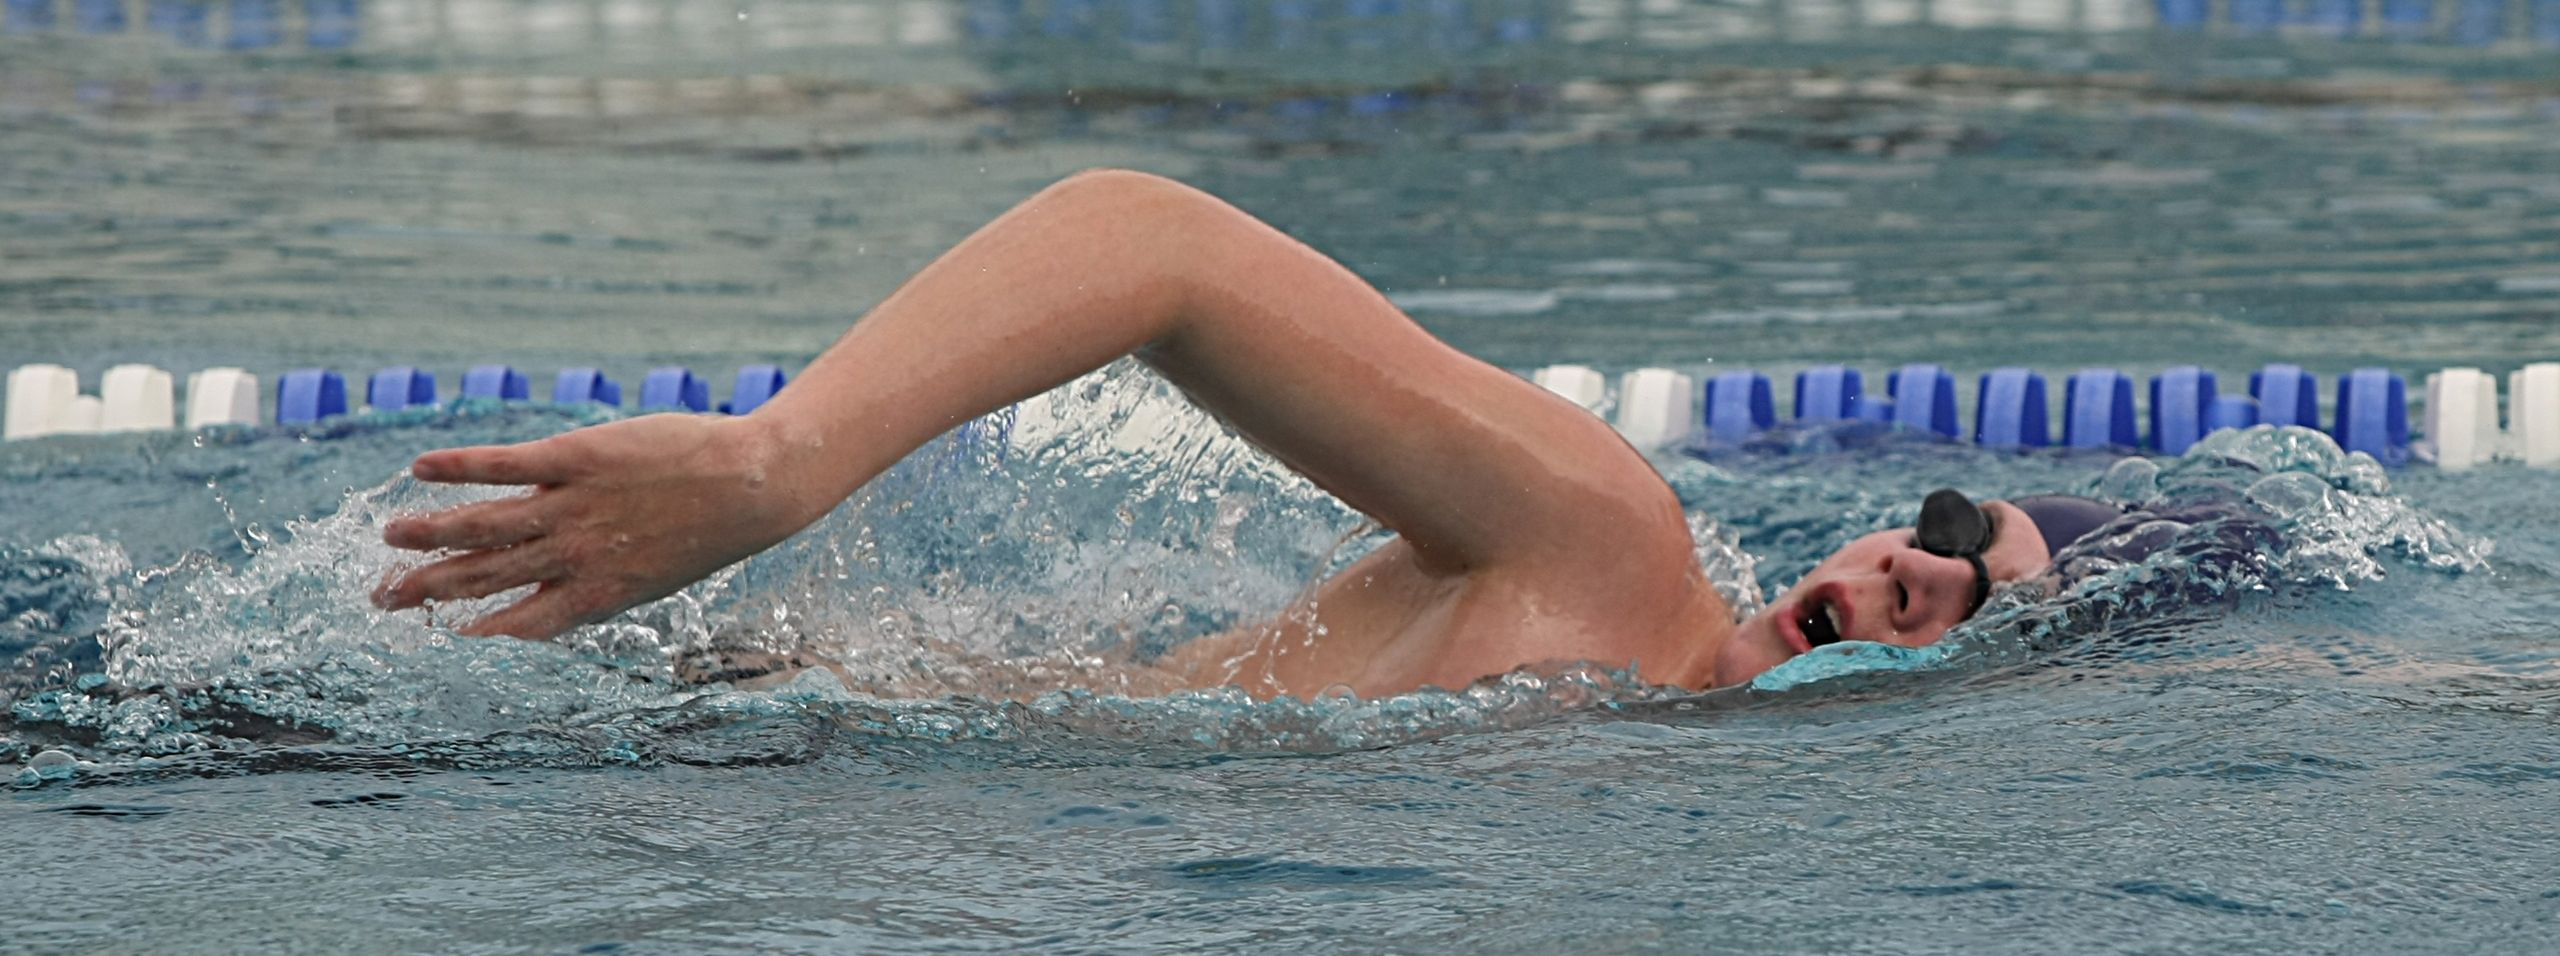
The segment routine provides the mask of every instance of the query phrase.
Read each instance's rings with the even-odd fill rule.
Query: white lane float
[[[2056,446],[2172,453],[2213,431],[2264,424],[2322,427],[2348,449],[2397,465],[2415,454],[2450,471],[2511,459],[2536,467],[2560,467],[2560,362],[2533,363],[2508,375],[2503,410],[2498,379],[2478,368],[2447,368],[2429,374],[2415,397],[2388,368],[2359,368],[2337,377],[2337,401],[2322,422],[2318,377],[2296,365],[2272,363],[2250,374],[2248,395],[2217,393],[2214,373],[2193,365],[2167,369],[2138,392],[2132,376],[2107,368],[2081,369],[2056,391],[2034,370],[2014,367],[1985,371],[1970,396],[1959,396],[1947,368],[1918,362],[1891,371],[1883,394],[1867,394],[1861,370],[1843,365],[1808,366],[1793,376],[1794,422],[1861,421],[1942,435],[1950,440],[2020,450]],[[103,375],[97,396],[82,395],[76,369],[38,362],[8,374],[4,437],[11,440],[62,434],[167,430],[261,423],[261,377],[238,367],[207,368],[187,375],[181,404],[169,372],[144,364],[118,364]],[[1647,450],[1678,446],[1709,453],[1734,449],[1781,423],[1769,377],[1751,369],[1725,369],[1706,382],[1668,368],[1636,368],[1617,381],[1586,365],[1567,364],[1536,369],[1532,381],[1596,414],[1610,414],[1627,441]],[[730,401],[712,403],[708,381],[677,365],[651,370],[640,391],[640,407],[746,414],[774,396],[788,379],[779,366],[756,364],[739,369]],[[347,412],[348,384],[334,370],[302,368],[279,381],[274,416],[282,424],[306,424]],[[382,369],[365,381],[364,397],[378,410],[435,402],[434,375],[415,366]],[[621,387],[595,367],[563,369],[553,386],[551,401],[622,403]],[[482,365],[462,377],[463,397],[528,401],[528,377],[509,365]],[[1970,428],[1959,426],[1956,411],[1963,398],[1972,399]],[[2413,449],[2411,418],[2422,424]],[[2137,410],[2136,394],[2152,399]]]
[[[1687,440],[1696,425],[1697,415],[1701,408],[1693,379],[1688,375],[1668,369],[1646,368],[1627,373],[1621,380],[1616,427],[1630,443],[1641,450],[1659,448]]]
[[[176,425],[173,377],[166,371],[149,365],[125,364],[110,368],[102,378],[100,386],[101,418],[98,430],[108,432],[154,431],[175,429]]]
[[[2447,471],[2462,471],[2490,461],[2499,451],[2498,386],[2494,378],[2476,368],[2448,368],[2426,376],[2425,442],[2438,467]]]
[[[2542,467],[2560,466],[2560,363],[2535,363],[2511,374],[2509,379],[2510,405],[2509,415],[2512,453],[2529,466]]]
[[[215,367],[192,373],[188,376],[185,427],[192,430],[218,425],[256,425],[260,419],[260,377],[237,367]]]
[[[7,440],[34,438],[61,432],[76,399],[80,396],[78,375],[73,369],[51,364],[31,364],[12,370],[7,379],[7,402],[4,427],[0,427],[0,435]]]
[[[1586,366],[1569,364],[1544,367],[1533,373],[1532,380],[1539,386],[1564,397],[1587,410],[1597,412],[1605,406],[1607,395],[1607,379],[1599,372]]]

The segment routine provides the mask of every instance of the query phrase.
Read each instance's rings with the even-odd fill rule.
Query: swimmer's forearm
[[[1178,193],[1122,174],[1087,174],[1052,187],[984,227],[909,280],[867,315],[784,390],[751,416],[780,447],[783,460],[807,464],[805,481],[794,490],[820,513],[931,438],[977,416],[1022,400],[1168,336],[1180,321],[1181,288],[1163,262],[1179,252],[1167,241],[1190,202]]]

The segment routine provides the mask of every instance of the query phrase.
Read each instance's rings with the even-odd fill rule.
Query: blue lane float
[[[746,366],[740,369],[734,381],[732,399],[721,406],[721,411],[735,415],[746,415],[772,399],[787,382],[787,377],[779,366],[760,364]]]
[[[2267,365],[2251,374],[2249,390],[2258,403],[2261,424],[2319,428],[2318,387],[2315,376],[2296,365],[2277,363]]]
[[[2220,395],[2208,406],[2203,417],[2203,430],[2207,433],[2228,429],[2244,429],[2260,424],[2259,405],[2255,399],[2237,395]]]
[[[1100,15],[1099,0],[1050,0],[1042,26],[1046,36],[1064,39],[1076,39],[1088,37]]]
[[[2434,16],[2432,0],[2381,0],[2381,21],[2386,31],[2399,36],[2415,36],[2425,34],[2433,24]]]
[[[2210,0],[2157,0],[2156,11],[2160,23],[2167,27],[2190,30],[2201,28],[2208,22],[2210,11]]]
[[[1707,382],[1703,411],[1710,443],[1718,447],[1740,447],[1754,434],[1767,430],[1775,424],[1771,382],[1766,376],[1754,371],[1739,371],[1719,374]]]
[[[1424,0],[1426,23],[1423,32],[1424,43],[1434,51],[1449,52],[1468,50],[1476,46],[1479,40],[1471,11],[1463,0]]]
[[[1882,425],[1894,424],[1896,413],[1896,404],[1891,397],[1880,397],[1870,394],[1861,396],[1855,406],[1854,420]]]
[[[2560,363],[2537,363],[2510,377],[2514,395],[2501,430],[2496,384],[2478,369],[2448,369],[2430,376],[2426,404],[2428,448],[2412,448],[2410,395],[2403,377],[2381,368],[2358,369],[2339,379],[2333,419],[2319,422],[2318,379],[2297,366],[2278,362],[2251,373],[2249,395],[2217,394],[2214,372],[2193,366],[2171,368],[2149,382],[2149,440],[2139,431],[2132,377],[2112,368],[2083,368],[2065,380],[2060,444],[2074,448],[2181,453],[2210,432],[2259,424],[2322,427],[2344,447],[2396,466],[2420,456],[2448,468],[2514,457],[2536,465],[2560,464]],[[1924,362],[1892,370],[1885,387],[1893,397],[1863,393],[1863,373],[1844,364],[1807,368],[1794,377],[1797,420],[1810,424],[1867,422],[2000,448],[2037,448],[2053,444],[2046,379],[2028,368],[2001,368],[1980,375],[1969,431],[1956,423],[1962,403],[1948,369]],[[180,406],[188,428],[255,422],[259,405],[259,377],[233,368],[209,369],[187,376],[184,406],[171,404],[167,373],[134,364],[111,369],[100,396],[81,395],[75,371],[39,363],[12,371],[7,437],[167,428]],[[1753,370],[1726,370],[1703,384],[1669,369],[1641,369],[1624,376],[1615,401],[1619,430],[1639,446],[1732,450],[1780,424],[1769,377]],[[346,382],[333,370],[307,367],[278,380],[274,422],[309,425],[350,412]],[[438,392],[432,374],[410,365],[375,372],[365,383],[365,404],[384,411],[432,405]],[[709,383],[682,366],[651,370],[638,403],[648,409],[712,412]],[[1596,412],[1612,405],[1608,376],[1585,366],[1557,366],[1537,371],[1537,382]],[[731,397],[716,410],[742,416],[769,402],[788,381],[780,366],[757,364],[738,369]],[[621,407],[622,387],[594,367],[561,369],[550,397],[558,405],[594,402]],[[530,398],[527,377],[509,365],[481,365],[463,374],[461,395],[521,402]],[[2445,444],[2454,431],[2468,444]],[[2447,394],[2468,402],[2456,409]]]
[[[225,44],[226,48],[234,50],[266,49],[278,45],[283,38],[283,12],[280,0],[231,0],[229,8],[229,31]]]
[[[2491,44],[2502,38],[2505,32],[2507,15],[2507,0],[2458,0],[2450,29],[2451,38],[2457,43],[2476,46]]]
[[[1993,370],[1980,376],[1974,430],[1975,442],[1986,447],[2003,448],[2043,447],[2050,444],[2046,379],[2027,369],[2011,367]]]
[[[410,366],[399,366],[378,370],[367,383],[366,404],[378,411],[394,411],[412,407],[432,406],[436,401],[436,383],[432,374]]]
[[[708,384],[687,368],[679,366],[653,368],[644,378],[639,400],[640,409],[680,409],[695,412],[706,412],[710,409]]]
[[[1196,0],[1194,28],[1199,46],[1207,50],[1232,50],[1245,46],[1249,32],[1252,12],[1248,0]]]
[[[2237,30],[2247,33],[2262,33],[2273,32],[2285,19],[2284,0],[2226,0],[2229,23]]]
[[[0,6],[0,13],[5,13],[5,23],[0,23],[0,27],[13,34],[53,30],[56,24],[55,6],[52,0],[6,0]]]
[[[289,371],[278,382],[277,423],[288,425],[314,424],[326,418],[345,415],[348,409],[345,381],[340,373],[327,369],[307,368]]]
[[[529,379],[510,365],[483,365],[471,368],[464,375],[460,393],[466,398],[506,401],[524,401],[530,398]]]
[[[305,38],[307,45],[314,49],[340,50],[352,47],[359,36],[361,17],[358,0],[305,0]]]
[[[2195,366],[2179,366],[2166,371],[2152,380],[2149,388],[2151,447],[2170,455],[2180,454],[2206,434],[2205,413],[2217,398],[2216,375]]]
[[[1951,438],[1959,437],[1954,378],[1944,367],[1932,364],[1916,363],[1903,366],[1888,375],[1888,393],[1894,401],[1890,423]]]
[[[1172,43],[1178,36],[1174,15],[1167,0],[1123,0],[1122,16],[1125,39],[1134,45],[1163,45]]]
[[[123,31],[127,24],[123,0],[75,0],[74,7],[75,23],[80,31],[92,33],[110,33]]]
[[[2066,379],[2064,444],[2070,448],[2089,449],[2113,447],[2131,448],[2138,447],[2132,378],[2112,368],[2084,368]]]
[[[151,0],[146,12],[146,22],[152,31],[168,37],[183,46],[202,47],[210,44],[210,5],[204,0]]]
[[[555,404],[598,403],[618,408],[621,404],[622,392],[619,384],[604,376],[599,370],[589,367],[564,368],[556,378],[551,400]]]
[[[999,41],[1011,39],[1022,16],[1022,0],[968,0],[962,22],[969,38],[986,41]]]
[[[2297,22],[2337,35],[2351,35],[2362,20],[2362,0],[2310,0],[2302,6]]]
[[[2337,388],[2335,440],[2347,451],[2363,451],[2387,465],[2404,464],[2410,454],[2405,379],[2382,368],[2360,368],[2341,378]]]
[[[1825,365],[1799,371],[1794,380],[1793,405],[1799,420],[1816,422],[1854,420],[1863,396],[1863,376],[1859,370],[1839,365]]]

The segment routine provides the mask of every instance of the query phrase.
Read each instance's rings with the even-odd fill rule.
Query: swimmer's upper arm
[[[1189,196],[1184,217],[1190,267],[1181,270],[1181,317],[1172,333],[1143,353],[1152,364],[1258,444],[1410,541],[1427,571],[1446,573],[1500,566],[1629,574],[1631,562],[1694,569],[1686,524],[1676,498],[1650,465],[1599,418],[1544,389],[1458,351],[1431,335],[1350,270],[1220,200],[1172,182],[1144,176],[1119,188]]]
[[[393,608],[541,584],[536,594],[472,625],[475,632],[544,636],[669,592],[804,526],[935,435],[975,416],[1048,389],[1134,350],[1263,447],[1404,536],[1425,576],[1509,582],[1490,591],[1559,602],[1618,633],[1656,621],[1629,613],[1681,606],[1698,579],[1681,510],[1657,474],[1603,423],[1567,402],[1438,342],[1348,270],[1208,194],[1147,174],[1109,171],[1076,175],[1007,212],[911,278],[754,415],[722,420],[647,417],[553,437],[518,448],[457,449],[420,457],[420,478],[539,486],[502,514],[457,508],[388,525],[385,538],[410,549],[461,549],[394,582],[378,600]],[[734,499],[754,507],[700,508],[699,501]],[[1540,660],[1536,647],[1490,656]]]

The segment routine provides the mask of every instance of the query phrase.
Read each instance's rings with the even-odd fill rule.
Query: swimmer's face
[[[1824,560],[1763,612],[1746,621],[1716,656],[1717,683],[1738,684],[1816,646],[1841,641],[1867,641],[1913,647],[1930,645],[1971,614],[1976,578],[1970,561],[1932,554],[1919,548],[1911,527],[1863,535]],[[1993,522],[1992,544],[1981,556],[1994,584],[2019,580],[2041,572],[2049,563],[2043,540],[2031,518],[2003,500],[1981,505]]]

